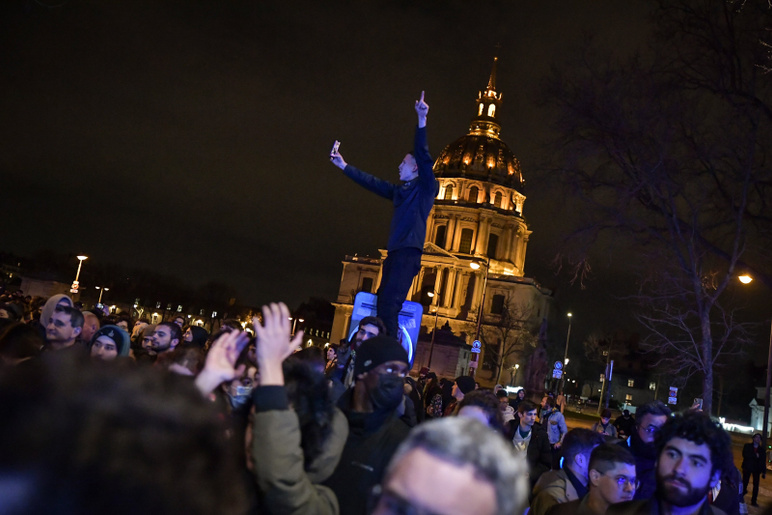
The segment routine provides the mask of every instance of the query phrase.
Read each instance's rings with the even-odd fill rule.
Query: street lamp
[[[572,314],[571,312],[568,312],[567,315],[569,322],[566,340],[563,361],[564,365],[568,365],[568,350],[571,332]],[[563,390],[564,384],[565,369],[564,367],[563,374],[561,377],[559,390]]]
[[[75,279],[72,284],[70,292],[73,293],[78,293],[79,278],[80,270],[81,272],[82,262],[89,258],[84,255],[80,255],[76,257],[79,261],[78,269],[77,270]]]
[[[519,369],[520,365],[519,364],[515,364],[513,367],[515,372],[514,371],[513,383],[515,383],[511,386],[517,386],[517,376]]]
[[[304,322],[304,319],[300,318],[297,318],[289,317],[289,320],[293,320],[292,331],[292,336],[296,335],[295,334],[297,321],[298,322]]]
[[[99,298],[98,303],[101,304],[102,300],[103,292],[105,291],[109,291],[109,288],[105,287],[96,286],[95,288],[99,290],[100,290]]]
[[[482,294],[482,298],[478,308],[477,324],[476,331],[475,340],[479,340],[480,336],[481,325],[483,313],[483,309],[485,300],[489,270],[489,261],[486,257],[484,262],[476,261],[472,261],[469,266],[474,270],[479,270],[484,263],[485,268],[483,288]]]
[[[767,453],[768,425],[770,406],[770,392],[772,384],[772,322],[770,325],[770,331],[766,377],[765,401],[764,408],[764,416],[762,426],[762,435],[764,452]],[[749,275],[745,274],[738,277],[739,280],[744,284],[749,284],[754,279]]]
[[[432,291],[427,293],[427,296],[431,298],[437,297],[437,305],[435,305],[435,313],[434,328],[432,334],[430,345],[430,351],[428,359],[427,368],[431,369],[431,365],[433,354],[433,349],[437,327],[438,314],[439,310],[439,305],[438,305],[440,297],[438,293]]]

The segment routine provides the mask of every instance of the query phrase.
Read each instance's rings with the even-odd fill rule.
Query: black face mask
[[[381,411],[392,410],[396,408],[402,400],[403,392],[403,386],[404,382],[403,378],[390,374],[380,374],[378,378],[377,386],[369,392],[369,396],[375,410]]]

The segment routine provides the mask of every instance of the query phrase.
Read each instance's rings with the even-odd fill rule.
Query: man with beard
[[[670,420],[662,427],[657,437],[656,488],[653,498],[626,502],[610,506],[607,513],[611,515],[616,514],[627,514],[719,515],[725,513],[708,502],[708,494],[718,483],[724,470],[732,465],[731,440],[722,428],[711,421],[709,415],[696,411],[689,411]]]
[[[361,319],[358,328],[351,341],[346,344],[342,344],[337,355],[337,365],[330,377],[333,383],[333,398],[337,400],[343,392],[353,384],[354,380],[354,367],[356,352],[363,342],[378,335],[385,334],[386,330],[384,324],[378,317],[370,316]]]
[[[372,488],[382,481],[386,467],[397,447],[407,436],[409,428],[399,417],[397,410],[403,398],[403,379],[409,370],[407,353],[395,338],[381,335],[364,341],[357,351],[354,369],[355,382],[354,387],[346,391],[338,402],[338,406],[346,416],[349,426],[349,434],[338,465],[334,473],[324,484],[334,491],[338,499],[341,515],[365,513],[368,495]]]
[[[636,415],[637,419],[635,429],[627,440],[621,441],[621,445],[626,446],[636,459],[636,474],[640,485],[635,494],[635,499],[649,499],[653,494],[656,487],[655,476],[655,464],[657,457],[657,450],[655,444],[655,438],[658,432],[667,421],[671,414],[670,409],[660,401],[653,401],[638,408]]]
[[[176,346],[182,341],[182,332],[180,327],[174,322],[162,322],[155,327],[150,345],[148,350],[155,352],[159,356],[164,353],[173,351]]]

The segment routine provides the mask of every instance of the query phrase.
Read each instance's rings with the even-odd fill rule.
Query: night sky
[[[499,56],[497,89],[505,95],[501,113],[502,137],[521,161],[527,188],[524,214],[532,231],[526,262],[526,274],[557,290],[561,312],[578,309],[575,304],[609,300],[615,278],[625,276],[612,253],[603,251],[587,290],[570,285],[548,265],[571,227],[565,217],[581,215],[542,171],[551,134],[549,110],[539,105],[539,83],[551,66],[569,66],[568,57],[589,35],[622,54],[640,45],[648,33],[644,2],[611,0],[394,2],[346,1],[51,0],[47,1],[9,0],[1,7],[0,64],[0,204],[4,219],[0,249],[24,255],[46,248],[89,255],[91,261],[117,262],[177,275],[194,285],[214,279],[236,287],[240,301],[251,305],[279,299],[294,305],[314,295],[334,300],[345,254],[375,255],[386,244],[392,206],[346,179],[327,159],[332,140],[342,140],[340,151],[348,162],[385,179],[397,180],[397,166],[411,146],[415,121],[414,102],[424,89],[430,106],[429,141],[432,155],[467,132],[478,90],[485,89],[494,54]]]

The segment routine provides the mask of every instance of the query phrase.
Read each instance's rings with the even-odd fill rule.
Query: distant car
[[[623,412],[626,408],[633,416],[636,412],[636,406],[630,404],[626,402],[625,402],[619,406],[619,410]]]

